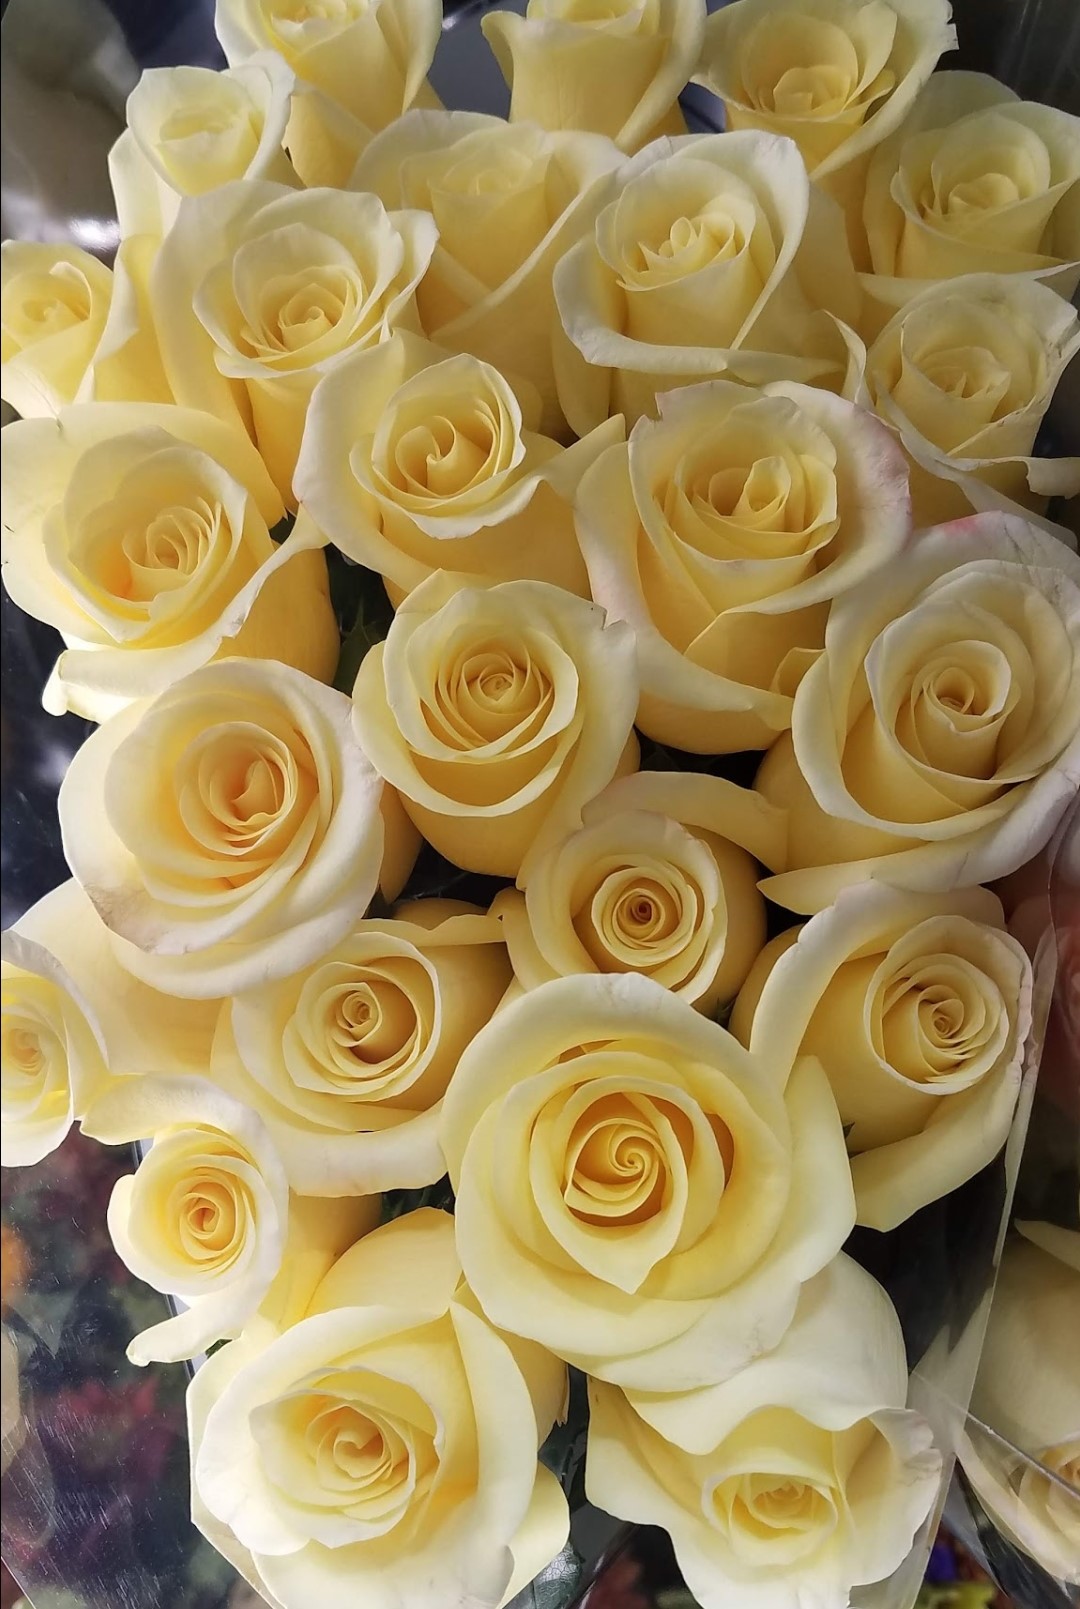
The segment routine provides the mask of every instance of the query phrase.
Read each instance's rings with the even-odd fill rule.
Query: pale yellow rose
[[[55,414],[79,395],[104,329],[112,297],[112,273],[104,264],[75,245],[6,240],[0,248],[0,397],[24,417]]]
[[[417,211],[387,212],[377,197],[325,189],[299,191],[264,181],[242,180],[182,201],[174,225],[158,252],[152,275],[152,295],[165,370],[178,402],[207,410],[248,428],[281,495],[292,505],[291,483],[310,397],[318,380],[349,351],[378,344],[400,325],[416,327],[415,291],[435,248],[436,228],[431,216]]]
[[[432,1184],[446,1171],[436,1136],[441,1100],[462,1051],[496,1009],[512,976],[498,921],[472,906],[433,898],[400,906],[391,918],[362,921],[320,961],[280,981],[237,996],[223,1015],[214,1052],[214,1077],[260,1114],[275,1144],[292,1188],[310,1196],[334,1196]]]
[[[506,1603],[557,1555],[567,1537],[569,1512],[556,1478],[537,1461],[537,1449],[565,1404],[566,1372],[550,1355],[492,1329],[462,1279],[449,1215],[425,1208],[377,1229],[343,1255],[316,1291],[304,1319],[270,1343],[254,1332],[218,1352],[196,1376],[188,1396],[194,1522],[272,1604],[288,1609],[356,1609],[446,1609],[450,1603],[485,1609]]]
[[[423,338],[399,331],[385,344],[349,357],[319,384],[312,399],[293,485],[301,508],[346,555],[381,574],[395,602],[442,567],[489,582],[519,579],[544,580],[588,598],[589,584],[574,525],[572,499],[581,476],[603,449],[621,437],[621,421],[612,420],[569,449],[539,433],[539,404],[532,386],[512,386],[495,368],[465,353],[452,357]]]
[[[972,1417],[957,1452],[965,1473],[999,1529],[1050,1572],[1071,1585],[1080,1585],[1080,1372],[1077,1368],[1076,1338],[1080,1331],[1080,1233],[1045,1224],[1020,1224],[1024,1238],[1007,1244],[998,1277],[971,1404]]]
[[[442,31],[441,0],[301,0],[216,0],[215,29],[229,64],[234,68],[248,62],[254,54],[269,50],[280,55],[297,78],[326,96],[354,119],[372,129],[382,129],[413,104],[439,104],[425,79]]]
[[[829,904],[840,888],[869,879],[928,894],[990,882],[1027,862],[1046,844],[1080,784],[1080,562],[1069,548],[1044,531],[1010,515],[987,513],[920,533],[909,544],[902,563],[872,577],[832,606],[822,657],[806,672],[795,696],[791,734],[779,738],[765,757],[754,786],[788,813],[788,850],[763,891],[790,910],[811,914]]]
[[[542,398],[541,429],[558,436],[564,427],[553,370],[552,338],[558,322],[552,285],[553,269],[567,249],[591,229],[604,193],[601,181],[620,164],[620,152],[601,136],[577,132],[547,133],[531,125],[508,126],[501,118],[460,111],[412,112],[372,141],[360,158],[350,188],[373,192],[390,208],[422,208],[433,214],[440,238],[417,293],[417,304],[425,333],[446,349],[468,353],[535,385]],[[598,419],[575,432],[584,436]]]
[[[793,693],[801,673],[823,643],[829,603],[899,555],[911,528],[906,466],[890,435],[869,413],[820,390],[779,381],[759,391],[723,380],[669,391],[658,399],[660,421],[638,420],[626,445],[612,446],[583,478],[576,500],[577,526],[595,601],[634,628],[641,688],[638,725],[649,737],[693,752],[718,753],[765,746],[790,725]]]
[[[932,281],[973,273],[1023,273],[1043,278],[1064,295],[1071,295],[1080,276],[1080,119],[1060,109],[1021,100],[1000,82],[981,74],[949,70],[932,76],[905,122],[875,153],[868,174],[863,214],[873,273],[864,277],[865,289],[887,316]]]
[[[82,887],[72,878],[49,892],[21,917],[7,936],[43,948],[58,963],[84,1002],[103,1046],[105,1063],[111,1076],[154,1072],[206,1074],[220,1008],[218,1000],[183,1000],[146,986],[118,963],[113,953],[108,931]]]
[[[637,769],[638,747],[632,729],[637,695],[632,634],[622,623],[606,623],[601,609],[558,588],[539,582],[515,581],[480,589],[447,572],[437,572],[413,591],[398,610],[385,641],[372,648],[362,662],[353,691],[353,723],[361,745],[381,776],[395,787],[410,818],[433,847],[463,869],[525,878],[544,850],[580,824],[582,807],[615,776]]]
[[[661,134],[684,133],[686,128],[677,102],[697,64],[705,34],[705,0],[530,0],[523,16],[509,10],[491,10],[481,18],[481,28],[511,89],[510,120],[532,122],[549,130],[584,129],[609,136],[624,152],[633,152]]]
[[[384,868],[394,865],[393,885],[383,871],[384,894],[398,893],[409,865],[397,865],[398,813],[351,731],[348,698],[283,665],[235,658],[197,670],[150,704],[135,704],[92,733],[72,761],[59,792],[59,813],[67,861],[113,935],[119,961],[139,978],[169,993],[200,999],[219,997],[285,976],[330,950],[364,915]]]
[[[281,1287],[288,1286],[294,1303],[302,1278],[309,1280],[307,1295],[337,1255],[379,1220],[379,1197],[301,1204],[294,1215],[285,1172],[261,1120],[243,1104],[205,1079],[149,1075],[117,1082],[93,1101],[83,1123],[84,1132],[111,1145],[152,1140],[135,1173],[118,1179],[108,1204],[108,1226],[115,1250],[132,1273],[156,1289],[181,1301],[181,1311],[138,1335],[128,1346],[128,1358],[137,1363],[190,1359],[215,1341],[238,1334],[265,1301],[273,1311]]]
[[[884,1232],[965,1182],[998,1155],[1007,1137],[1020,1088],[1026,1040],[1031,1026],[1032,967],[1022,947],[1006,931],[1000,901],[980,887],[943,894],[911,894],[873,882],[841,892],[836,902],[803,926],[774,938],[758,957],[731,1016],[731,1032],[767,1061],[785,1065],[798,1055],[817,1056],[829,1078],[845,1130],[860,1223]]]
[[[575,976],[543,984],[502,1008],[465,1051],[443,1103],[440,1137],[455,1192],[458,1246],[467,1278],[492,1323],[538,1342],[598,1378],[648,1391],[672,1392],[725,1379],[780,1339],[794,1312],[800,1287],[836,1254],[854,1222],[854,1204],[839,1118],[824,1073],[809,1059],[790,1074],[749,1054],[730,1034],[650,979],[632,973],[624,976]]]
[[[737,0],[712,13],[706,26],[703,54],[695,79],[723,100],[726,129],[756,128],[787,136],[798,144],[811,177],[845,206],[853,249],[859,244],[861,202],[871,151],[902,122],[941,55],[956,46],[956,32],[950,23],[950,0]]]
[[[46,708],[99,720],[136,699],[154,696],[197,667],[224,656],[273,657],[326,681],[333,675],[340,645],[336,619],[330,604],[322,535],[303,519],[279,546],[269,534],[285,512],[280,498],[245,432],[206,413],[164,405],[97,403],[62,410],[59,417],[13,422],[0,437],[5,506],[2,560],[4,585],[20,608],[56,627],[69,647],[57,662],[44,696]]]
[[[360,120],[314,85],[299,81],[293,91],[284,143],[292,166],[304,185],[310,187],[345,188],[361,153],[372,138],[372,131]]]
[[[11,928],[0,939],[0,1156],[4,1166],[32,1166],[62,1143],[74,1119],[81,1117],[94,1093],[108,1078],[106,1046],[91,1006],[49,947]]]
[[[582,811],[584,826],[548,850],[529,875],[524,894],[508,889],[498,895],[491,910],[501,918],[516,978],[527,988],[574,973],[642,972],[709,1015],[735,996],[765,942],[766,917],[755,856],[767,861],[784,843],[785,821],[760,796],[719,777],[695,773],[644,771],[614,781]]]
[[[742,132],[656,140],[623,166],[606,187],[607,193],[593,229],[566,253],[554,272],[554,290],[562,331],[556,331],[555,368],[559,399],[571,427],[581,436],[607,415],[622,412],[629,423],[656,410],[656,394],[719,375],[755,386],[783,378],[842,389],[850,362],[841,326],[858,320],[860,295],[838,208],[811,184],[794,142],[750,129]]]
[[[847,1609],[854,1588],[885,1579],[903,1562],[938,1497],[943,1463],[925,1419],[905,1407],[908,1386],[903,1333],[887,1295],[854,1261],[841,1255],[804,1287],[793,1323],[775,1349],[720,1385],[695,1391],[635,1393],[591,1380],[585,1492],[591,1502],[628,1521],[662,1526],[669,1532],[681,1572],[701,1609],[799,1609],[811,1603],[824,1609]]]
[[[295,77],[279,55],[264,50],[238,66],[223,71],[187,65],[146,69],[127,101],[127,128],[110,152],[109,166],[122,236],[162,237],[174,223],[181,197],[201,195],[237,178],[255,178],[296,185],[296,176],[283,149]]]
[[[897,434],[909,460],[915,524],[934,524],[993,507],[1042,511],[1049,497],[1080,494],[1080,457],[1032,457],[1036,435],[1060,378],[1080,346],[1080,317],[1065,299],[1027,276],[964,275],[934,285],[907,303],[885,327],[869,349],[865,369],[866,400]]]

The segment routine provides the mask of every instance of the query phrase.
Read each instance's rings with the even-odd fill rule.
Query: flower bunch
[[[3,939],[4,1161],[36,1162],[76,1123],[103,1142],[150,1142],[108,1207],[119,1255],[178,1310],[131,1342],[135,1360],[192,1358],[223,1339],[188,1388],[194,1522],[277,1609],[508,1604],[568,1543],[568,1496],[540,1455],[551,1430],[588,1395],[585,1493],[613,1516],[663,1525],[704,1609],[835,1609],[900,1566],[936,1503],[944,1455],[909,1397],[903,1332],[888,1294],[845,1249],[855,1225],[884,1236],[994,1163],[1012,1124],[1032,1016],[1031,967],[990,884],[1044,847],[1080,781],[1080,562],[1046,517],[1048,497],[1080,489],[1080,460],[1035,456],[1035,436],[1080,333],[1066,296],[1080,274],[1080,123],[971,74],[931,72],[953,39],[946,0],[736,0],[707,21],[702,0],[531,0],[524,16],[491,11],[483,28],[511,88],[509,120],[440,106],[427,80],[441,25],[433,0],[217,0],[226,68],[146,72],[110,161],[122,238],[113,269],[67,246],[4,246],[2,390],[23,417],[3,430],[5,586],[65,639],[43,701],[99,721],[63,780],[58,811],[71,876]],[[723,100],[726,133],[688,134],[677,98],[692,76]]]

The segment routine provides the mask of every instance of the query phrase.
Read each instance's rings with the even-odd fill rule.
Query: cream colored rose
[[[0,248],[0,397],[24,417],[53,414],[77,397],[104,329],[112,294],[112,273],[105,265],[77,246],[6,240]]]
[[[425,838],[459,867],[501,876],[526,876],[546,847],[580,825],[582,807],[614,777],[636,769],[639,750],[631,728],[637,701],[632,635],[622,624],[606,624],[601,609],[562,590],[539,582],[519,581],[480,589],[440,571],[416,588],[399,608],[385,642],[372,647],[362,663],[353,691],[353,723],[361,745],[380,774],[397,789],[408,815]]]
[[[245,432],[207,414],[169,406],[97,404],[64,409],[58,418],[13,422],[0,437],[5,496],[2,560],[4,585],[20,608],[58,628],[69,648],[58,659],[43,700],[53,714],[69,709],[98,721],[134,700],[154,696],[197,667],[224,656],[273,657],[326,681],[333,675],[339,648],[338,626],[329,599],[323,535],[302,519],[280,546],[269,535],[285,510]]]
[[[934,524],[992,507],[1044,509],[1048,497],[1080,494],[1080,458],[1032,457],[1036,435],[1062,373],[1080,347],[1080,319],[1069,303],[1046,286],[1023,276],[965,275],[930,287],[897,313],[872,344],[865,364],[866,399],[897,434],[909,459],[915,524]]]
[[[387,212],[376,197],[325,190],[298,191],[263,181],[233,181],[206,195],[185,198],[154,265],[152,291],[165,368],[178,402],[241,421],[250,431],[282,497],[292,503],[291,484],[309,400],[318,380],[347,352],[385,340],[397,325],[416,326],[415,290],[429,262],[437,236],[432,218],[418,211]]]
[[[973,273],[1025,273],[1047,279],[1061,294],[1070,295],[1080,274],[1080,119],[1061,110],[1033,102],[1022,102],[1000,82],[981,74],[951,71],[933,75],[904,123],[875,153],[868,175],[863,217],[874,274],[863,281],[870,296],[887,309],[901,306],[928,282]]]
[[[15,923],[12,935],[41,947],[55,958],[85,1003],[99,1032],[109,1072],[113,1076],[152,1071],[161,1073],[206,1074],[220,1007],[218,1000],[183,1000],[146,986],[118,963],[113,953],[108,931],[83,888],[71,878],[41,899]]]
[[[643,771],[614,781],[583,810],[583,827],[552,847],[536,864],[522,893],[505,889],[491,908],[501,918],[516,977],[527,988],[571,974],[641,972],[711,1015],[738,992],[766,938],[765,906],[756,886],[759,872],[754,855],[768,861],[783,843],[784,821],[761,797],[722,778],[696,773]]]
[[[182,1311],[136,1336],[127,1350],[132,1362],[175,1361],[193,1357],[215,1341],[237,1334],[265,1300],[274,1306],[273,1285],[295,1284],[312,1262],[322,1270],[378,1218],[378,1199],[319,1204],[319,1240],[324,1252],[322,1264],[291,1230],[290,1196],[284,1169],[258,1116],[204,1078],[174,1078],[152,1075],[122,1081],[97,1097],[84,1120],[84,1132],[110,1145],[153,1140],[134,1174],[118,1179],[109,1202],[108,1225],[115,1249],[136,1277],[182,1302]],[[305,1232],[315,1220],[309,1209],[301,1208],[298,1227]]]
[[[481,18],[481,28],[511,89],[510,117],[513,122],[531,122],[547,129],[585,129],[611,137],[624,152],[633,152],[659,135],[686,132],[677,100],[696,66],[705,35],[705,5],[699,0],[536,0],[529,0],[524,17],[509,10],[491,10]]]
[[[393,852],[397,818],[380,814],[383,788],[351,732],[348,699],[282,664],[234,659],[192,673],[151,704],[134,705],[97,729],[78,751],[60,789],[59,814],[68,863],[115,937],[119,961],[142,980],[173,994],[195,998],[218,997],[285,976],[330,950],[362,918]]]
[[[462,1051],[496,1009],[512,975],[498,923],[475,907],[444,900],[422,900],[398,907],[393,918],[362,921],[319,962],[276,983],[238,995],[222,1017],[214,1060],[214,1077],[261,1115],[280,1155],[292,1188],[306,1195],[342,1195],[432,1184],[446,1171],[436,1137],[441,1100]]]
[[[348,358],[319,384],[312,401],[293,485],[301,507],[345,554],[381,574],[396,602],[441,567],[491,582],[520,579],[546,580],[587,598],[590,585],[574,527],[572,499],[581,476],[603,449],[621,436],[621,421],[611,421],[568,449],[538,432],[538,403],[531,386],[515,390],[495,368],[466,354],[451,357],[421,337],[398,331],[387,343]]]
[[[537,1341],[598,1378],[648,1391],[672,1392],[724,1379],[780,1339],[794,1312],[800,1286],[833,1258],[854,1223],[854,1206],[840,1123],[824,1074],[814,1061],[803,1061],[791,1075],[750,1055],[724,1030],[650,979],[631,975],[566,977],[540,986],[503,1008],[465,1051],[444,1101],[439,1135],[455,1190],[458,1244],[466,1276],[492,1323]]]
[[[1046,844],[1080,783],[1080,565],[1073,551],[1044,531],[1010,515],[987,513],[921,533],[909,544],[903,563],[873,576],[832,606],[823,654],[803,677],[795,697],[791,731],[769,749],[755,782],[759,791],[789,812],[787,853],[763,891],[789,909],[807,914],[824,908],[842,887],[870,879],[929,894],[992,881],[1027,862]]]
[[[956,46],[956,30],[950,25],[950,0],[738,0],[713,13],[707,22],[702,60],[694,78],[722,99],[727,129],[756,128],[786,136],[797,143],[811,177],[844,205],[851,218],[849,233],[857,244],[859,216],[870,152],[902,122],[941,55]]]
[[[318,1288],[304,1320],[268,1345],[253,1334],[221,1350],[197,1375],[188,1393],[195,1523],[271,1602],[285,1609],[350,1609],[359,1601],[368,1609],[443,1609],[451,1602],[492,1609],[526,1586],[561,1549],[568,1531],[567,1505],[554,1476],[537,1462],[537,1449],[565,1402],[565,1370],[548,1355],[501,1334],[486,1322],[462,1280],[450,1216],[427,1208],[386,1224],[343,1255]]]
[[[626,445],[612,446],[582,480],[576,500],[577,525],[595,601],[634,628],[642,690],[637,725],[656,741],[711,754],[766,746],[790,724],[794,688],[804,667],[822,645],[829,602],[899,555],[911,527],[904,457],[868,413],[812,387],[776,382],[761,391],[721,380],[675,390],[659,398],[660,421],[638,420]]]
[[[229,63],[235,68],[249,61],[255,52],[273,51],[281,56],[299,80],[317,90],[369,129],[381,129],[414,103],[438,104],[425,79],[441,34],[442,16],[441,0],[316,0],[216,0],[215,29]]]
[[[440,238],[417,293],[417,304],[424,331],[450,351],[466,352],[534,385],[542,397],[541,429],[556,437],[565,431],[553,371],[552,336],[558,322],[552,285],[553,269],[565,252],[591,228],[603,196],[602,179],[620,164],[619,149],[600,136],[577,132],[547,133],[531,125],[509,126],[500,118],[462,111],[412,112],[374,139],[360,157],[350,187],[376,193],[388,208],[422,208],[433,214]]]
[[[1076,1337],[1080,1330],[1080,1233],[1045,1224],[1018,1225],[1025,1238],[1008,1243],[999,1272],[965,1434],[957,1451],[966,1476],[999,1528],[1052,1574],[1073,1585],[1080,1585],[1080,1377],[1076,1365]]]
[[[853,1588],[881,1581],[902,1563],[938,1497],[943,1463],[926,1420],[906,1408],[907,1374],[902,1330],[886,1294],[855,1262],[841,1255],[804,1287],[793,1323],[775,1349],[720,1385],[696,1391],[635,1393],[591,1380],[586,1489],[589,1501],[628,1521],[661,1525],[669,1532],[686,1585],[704,1609],[799,1609],[810,1602],[825,1609],[847,1609]]]
[[[610,414],[622,412],[629,423],[656,410],[657,394],[694,381],[723,376],[755,386],[783,378],[841,389],[848,367],[847,347],[837,321],[855,323],[861,300],[840,217],[833,201],[811,186],[796,145],[777,136],[750,131],[657,140],[618,170],[593,230],[566,253],[554,272],[554,292],[564,335],[556,334],[556,376],[560,401],[570,425],[580,436]]]
[[[235,179],[254,178],[296,185],[296,176],[283,149],[295,76],[278,54],[263,50],[238,66],[223,71],[186,65],[145,70],[127,101],[127,128],[110,152],[109,165],[122,235],[163,236],[174,222],[181,197],[201,195]]]
[[[82,1116],[93,1093],[108,1077],[105,1042],[89,1003],[50,949],[14,929],[4,932],[0,946],[0,1136],[3,1166],[29,1166],[38,1162],[61,1143],[75,1119]]]
[[[1032,968],[1022,947],[1005,930],[1001,904],[988,890],[969,889],[941,895],[913,894],[870,883],[843,891],[835,903],[802,927],[778,936],[760,954],[732,1014],[731,1031],[766,1061],[785,1064],[798,1055],[817,1056],[829,1078],[845,1130],[860,1223],[885,1231],[959,1186],[995,1158],[1006,1139],[1019,1092],[1026,1040],[1031,1024]]]

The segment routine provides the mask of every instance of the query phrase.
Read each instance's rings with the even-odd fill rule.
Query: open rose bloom
[[[699,1609],[913,1609],[957,1457],[993,1559],[1071,1589],[1080,1584],[1080,1093],[1054,1042],[1054,981],[1076,1026],[1080,861],[1069,825],[1080,784],[1080,573],[1075,530],[1080,118],[947,62],[958,38],[947,0],[531,0],[473,10],[431,0],[216,0],[211,38],[137,72],[97,0],[71,0],[57,26],[12,51],[12,93],[64,98],[63,114],[28,115],[35,177],[73,129],[115,200],[110,216],[52,217],[45,183],[13,186],[0,265],[4,631],[4,926],[0,988],[3,1227],[0,1541],[33,1601],[191,1609]],[[1066,889],[1047,932],[1050,864]]]

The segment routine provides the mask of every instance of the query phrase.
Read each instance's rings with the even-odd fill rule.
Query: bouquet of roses
[[[707,19],[702,0],[531,0],[525,16],[493,10],[483,28],[511,89],[510,120],[440,106],[426,79],[442,25],[438,0],[217,0],[227,70],[147,70],[110,159],[121,236],[113,268],[71,246],[4,245],[2,395],[24,416],[3,431],[4,581],[13,599],[65,639],[43,701],[100,722],[67,771],[58,808],[71,877],[4,935],[3,1160],[35,1163],[68,1131],[145,1147],[107,1209],[114,1245],[135,1275],[175,1299],[175,1314],[131,1341],[135,1361],[202,1359],[188,1391],[193,1521],[277,1609],[496,1609],[566,1553],[571,1507],[548,1438],[585,1442],[584,1494],[611,1515],[666,1528],[689,1588],[707,1609],[835,1609],[900,1568],[939,1498],[949,1438],[909,1404],[906,1341],[889,1296],[845,1249],[856,1225],[886,1236],[992,1164],[1010,1132],[1031,1024],[1031,965],[989,887],[1045,846],[1080,782],[1080,566],[1047,502],[1080,489],[1080,461],[1033,453],[1042,417],[1080,337],[1080,122],[971,73],[932,71],[954,40],[946,0],[738,0]],[[692,77],[722,101],[726,132],[688,135],[677,99]]]

